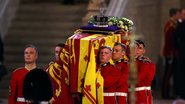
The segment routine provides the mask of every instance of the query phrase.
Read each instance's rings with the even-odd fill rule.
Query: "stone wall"
[[[154,0],[138,0],[140,1],[134,0],[129,0],[125,11],[125,17],[129,18],[134,21],[135,26],[135,30],[134,30],[136,35],[138,35],[144,40],[147,45],[147,55],[154,60],[156,60],[157,52],[152,51],[153,49],[158,50],[159,50],[159,41],[157,44],[156,41],[158,39],[160,30],[159,30],[160,28],[158,27],[160,24],[161,23],[159,18],[160,16],[160,12],[158,10],[161,4],[160,4]],[[157,6],[158,4],[158,8]]]
[[[163,28],[165,21],[169,18],[168,13],[169,9],[172,7],[180,7],[180,0],[129,0],[125,10],[124,12],[124,16],[131,19],[134,22],[135,26],[135,33],[141,37],[145,42],[147,46],[147,48],[146,46],[147,51],[146,55],[150,57],[155,62],[157,62],[159,54],[161,49],[161,45],[163,40]]]
[[[185,0],[181,0],[181,7],[184,7],[185,9]]]
[[[184,0],[179,1],[181,0],[129,0],[125,11],[124,16],[130,18],[135,24],[135,33],[138,35],[142,36],[147,46],[146,47],[147,51],[146,52],[146,56],[150,57],[156,64],[156,69],[157,67],[156,74],[156,79],[162,79],[160,80],[157,80],[156,85],[157,90],[160,90],[161,81],[162,80],[164,72],[164,62],[162,57],[159,57],[159,56],[161,52],[164,35],[163,30],[164,25],[166,21],[169,17],[169,13],[168,13],[170,8],[175,7],[180,8],[182,4],[180,3]]]

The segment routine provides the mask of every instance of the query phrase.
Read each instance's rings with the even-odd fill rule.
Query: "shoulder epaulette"
[[[111,64],[110,63],[109,61],[108,63],[102,64],[99,66],[104,67],[108,65],[113,65]]]
[[[118,62],[123,62],[128,63],[128,60],[124,59],[120,59],[120,60],[115,61],[115,64],[120,63]]]
[[[145,56],[142,56],[137,58],[138,60],[143,62],[146,63],[151,63],[151,59]]]

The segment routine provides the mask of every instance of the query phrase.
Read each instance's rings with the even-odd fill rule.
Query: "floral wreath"
[[[128,31],[132,30],[132,28],[134,24],[131,20],[124,17],[119,18],[119,17],[110,16],[109,18],[108,16],[108,21],[107,22],[108,26],[116,26],[124,30],[124,31]],[[91,24],[95,25],[96,23],[95,18],[94,20],[94,16],[91,16],[88,22],[90,24]]]

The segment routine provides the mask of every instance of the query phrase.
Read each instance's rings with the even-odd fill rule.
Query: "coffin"
[[[124,31],[119,28],[115,27],[117,26],[99,27],[95,27],[91,25],[87,25],[89,26],[84,26],[75,31],[74,35],[73,35],[67,39],[65,48],[62,51],[60,55],[61,60],[63,64],[64,69],[67,71],[68,71],[70,87],[71,92],[82,92],[82,91],[84,84],[85,77],[88,70],[87,69],[90,58],[90,55],[91,51],[94,51],[94,56],[97,60],[97,56],[98,50],[101,46],[106,45],[113,47],[114,43],[117,42],[126,41],[121,37],[124,37],[126,35]]]

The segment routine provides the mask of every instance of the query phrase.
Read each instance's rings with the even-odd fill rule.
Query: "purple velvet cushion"
[[[116,26],[112,26],[102,27],[95,26],[91,24],[89,25],[80,27],[80,29],[85,30],[93,30],[106,31],[111,31],[115,32],[116,31],[121,29]]]

